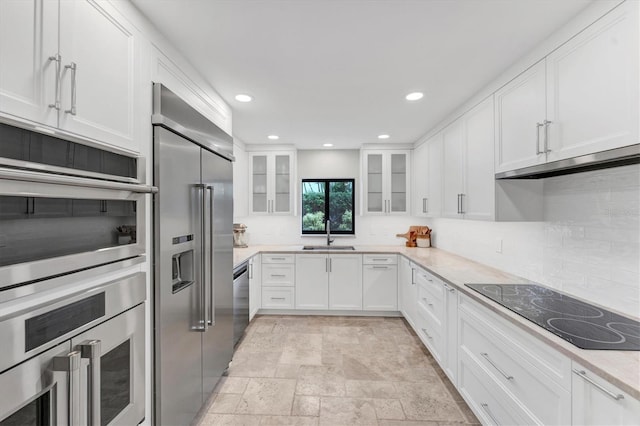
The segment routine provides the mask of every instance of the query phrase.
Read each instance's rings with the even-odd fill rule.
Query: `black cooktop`
[[[640,322],[622,316],[599,307],[594,306],[548,288],[538,285],[524,284],[464,284],[472,289],[582,349],[615,350],[640,350]]]

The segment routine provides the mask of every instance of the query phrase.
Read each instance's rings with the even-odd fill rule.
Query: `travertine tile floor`
[[[305,316],[259,316],[253,320],[235,354],[227,376],[222,378],[207,407],[203,409],[197,424],[201,426],[218,425],[407,425],[478,424],[478,421],[428,352],[402,318]]]

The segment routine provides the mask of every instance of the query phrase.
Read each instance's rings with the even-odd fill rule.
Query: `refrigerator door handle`
[[[214,271],[213,272],[214,264],[214,210],[214,187],[208,184],[206,188],[209,193],[209,246],[209,276],[208,282],[209,294],[207,316],[208,314],[207,323],[210,327],[215,325],[215,303]]]
[[[207,316],[207,298],[208,298],[206,282],[206,268],[205,255],[206,239],[205,230],[207,211],[207,196],[206,185],[198,184],[196,186],[200,194],[201,210],[201,215],[199,219],[202,238],[202,243],[200,251],[200,258],[201,262],[200,271],[200,295],[198,327],[197,330],[201,332],[207,332],[209,324]]]

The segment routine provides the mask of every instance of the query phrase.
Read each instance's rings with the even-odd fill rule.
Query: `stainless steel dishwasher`
[[[242,337],[249,322],[249,285],[248,262],[244,262],[235,268],[234,267],[233,280],[233,327],[234,331],[233,335],[234,349]]]

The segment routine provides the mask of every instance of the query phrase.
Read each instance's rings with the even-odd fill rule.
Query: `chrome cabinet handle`
[[[619,400],[624,399],[624,394],[617,394],[607,389],[589,377],[587,375],[586,371],[582,370],[572,369],[573,373],[574,373],[581,377],[585,380],[590,383],[610,397],[615,400]]]
[[[325,258],[325,272],[329,272],[329,268],[328,263],[329,265],[329,259],[327,258]]]
[[[271,277],[274,278],[283,278],[287,276],[283,274],[282,274],[271,274]]]
[[[484,352],[486,353],[481,353],[481,354],[496,370],[508,380],[512,380],[514,377],[505,373],[501,368],[500,368],[489,358],[488,353]]]
[[[271,300],[285,300],[285,298],[283,297],[271,297]]]
[[[464,203],[464,197],[467,195],[463,193],[461,193],[460,196],[460,214],[465,214]]]
[[[56,61],[55,88],[55,96],[54,103],[49,104],[49,108],[53,108],[59,111],[61,109],[60,102],[60,90],[61,68],[61,59],[62,61],[61,54],[57,53],[55,55],[48,57],[49,61]]]
[[[493,415],[489,409],[489,408],[488,404],[484,403],[481,403],[482,408],[483,408],[486,413],[490,418],[496,425],[499,425],[499,423]]]
[[[552,150],[548,148],[549,140],[549,136],[548,131],[549,125],[553,122],[546,119],[545,119],[543,123],[545,128],[544,133],[544,153],[547,153],[552,151]]]
[[[372,269],[388,269],[388,267],[386,266],[372,266]]]
[[[459,214],[461,213],[461,209],[460,204],[461,204],[460,195],[462,194],[457,194],[457,214]]]
[[[413,285],[417,284],[415,282],[415,269],[413,268],[411,268],[411,284]]]
[[[100,409],[101,405],[101,340],[87,340],[78,345],[77,350],[79,350],[82,358],[88,360],[90,373],[88,386],[89,394],[89,400],[90,404],[88,408],[87,418],[88,420],[87,424],[91,426],[101,426],[101,413]]]
[[[539,123],[536,123],[536,153],[537,155],[546,153],[544,152],[546,151],[542,151],[539,149],[540,145],[540,128],[544,126],[544,125],[545,124],[537,122]]]
[[[82,418],[87,414],[82,405],[85,400],[80,396],[85,394],[81,392],[83,378],[82,370],[88,365],[89,361],[85,359],[83,360],[79,351],[72,351],[66,355],[54,357],[52,363],[52,371],[64,373],[67,377],[68,389],[68,426],[78,426],[86,424],[86,419]]]
[[[68,113],[74,116],[76,115],[76,104],[77,96],[76,98],[77,88],[77,65],[75,62],[71,62],[71,64],[64,67],[71,70],[71,108],[63,112]]]
[[[389,259],[385,258],[373,258],[370,260],[375,261],[386,261]]]
[[[330,258],[328,258],[329,264],[329,272],[332,272],[332,259]]]
[[[449,286],[448,284],[444,283],[443,284],[444,288],[449,292],[453,293],[454,291],[455,293],[455,289]]]
[[[253,279],[254,278],[253,273],[253,263],[249,263],[248,267],[249,269],[249,279]]]
[[[427,336],[427,338],[432,340],[433,338],[427,331],[425,328],[422,328],[423,333]]]
[[[433,304],[429,302],[426,298],[423,297],[422,300],[429,306],[433,306]]]
[[[279,260],[283,261],[287,259],[283,257],[271,257],[271,260]]]
[[[209,317],[207,320],[210,326],[215,326],[215,295],[214,278],[213,280],[214,272],[213,268],[214,266],[214,254],[213,250],[214,230],[213,228],[214,224],[214,187],[208,184],[206,188],[209,193],[209,240],[211,243],[211,248],[209,252],[209,291],[209,307],[208,311]]]

